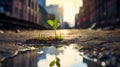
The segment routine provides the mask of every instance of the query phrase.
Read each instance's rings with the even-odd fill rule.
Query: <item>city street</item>
[[[57,34],[61,34],[64,38],[64,40],[59,42],[55,42],[51,44],[58,45],[64,45],[77,44],[79,46],[79,50],[83,52],[90,53],[94,51],[97,53],[98,52],[104,52],[106,56],[107,55],[116,56],[119,58],[118,61],[119,63],[120,61],[120,57],[119,59],[120,53],[120,44],[119,46],[120,42],[120,34],[119,36],[120,31],[119,29],[113,30],[84,30],[70,29],[72,30],[68,29],[63,29],[65,30],[57,30]],[[4,33],[1,33],[0,36],[0,45],[1,43],[0,50],[0,57],[1,61],[2,61],[4,57],[10,56],[15,54],[16,50],[17,51],[23,50],[30,47],[27,47],[31,44],[24,43],[26,40],[31,38],[38,37],[39,34],[44,34],[46,36],[50,36],[52,35],[53,37],[54,31],[52,30],[33,30],[25,31],[21,30],[20,32],[12,31],[4,31]],[[44,45],[46,44],[41,43],[38,45]],[[85,55],[89,57],[86,53]],[[96,57],[99,58],[100,60],[100,57]],[[99,56],[99,53],[98,54]],[[94,54],[93,55],[94,57]]]
[[[56,65],[56,67],[120,67],[120,6],[120,0],[0,0],[0,67],[48,67],[48,66],[52,67]]]

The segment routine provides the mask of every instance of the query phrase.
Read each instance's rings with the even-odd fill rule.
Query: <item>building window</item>
[[[28,18],[29,16],[29,21],[31,21],[31,13],[29,12]]]
[[[26,12],[23,10],[21,10],[21,19],[27,20],[26,19]]]
[[[3,13],[4,11],[4,7],[2,6],[0,6],[0,13]]]
[[[36,15],[34,18],[34,21],[36,24],[37,20]]]
[[[20,0],[21,3],[24,3],[24,0]]]
[[[32,6],[31,6],[33,10],[34,8],[34,0],[31,1]]]
[[[23,13],[24,20],[26,20],[26,12]]]
[[[15,8],[15,15],[17,18],[18,14],[18,8]]]
[[[20,13],[21,20],[23,17],[23,10],[21,8]]]
[[[28,6],[31,7],[31,0],[28,0]]]
[[[37,5],[38,5],[35,1],[35,11],[37,11]]]
[[[32,14],[32,22],[34,22],[34,16]]]

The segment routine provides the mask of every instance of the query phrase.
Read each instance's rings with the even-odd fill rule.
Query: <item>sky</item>
[[[79,7],[82,6],[82,0],[46,0],[46,5],[48,6],[52,4],[57,4],[60,6],[58,7],[63,7],[64,9],[64,14],[63,21],[69,22],[71,28],[72,27],[73,27],[75,23],[75,14],[79,12]]]

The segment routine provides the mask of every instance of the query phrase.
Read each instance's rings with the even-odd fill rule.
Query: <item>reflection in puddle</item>
[[[57,49],[51,46],[52,47],[47,47],[43,46],[41,51],[39,52],[36,51],[38,50],[32,51],[23,52],[14,57],[7,59],[6,60],[2,62],[2,66],[0,66],[1,67],[49,67],[50,62],[54,60],[55,60],[56,55],[59,59],[60,57],[61,62],[60,60],[61,67],[101,67],[101,66],[90,61],[86,59],[79,55],[82,53],[79,52],[79,48],[73,44],[74,45],[59,47],[57,47]]]
[[[81,55],[80,57],[78,50],[74,48],[76,47],[72,46],[68,46],[68,48],[66,45],[65,47],[61,47],[56,50],[54,47],[43,47],[43,52],[45,53],[40,54],[38,63],[38,67],[49,67],[49,63],[53,60],[55,59],[55,58],[56,53],[58,58],[59,57],[61,61],[60,60],[61,67],[87,67],[87,64],[83,62],[83,59]]]
[[[1,67],[37,67],[37,63],[36,65],[38,56],[37,53],[37,51],[35,50],[36,51],[32,51],[22,52],[16,56],[14,57],[9,58],[2,62],[2,66],[0,66]]]

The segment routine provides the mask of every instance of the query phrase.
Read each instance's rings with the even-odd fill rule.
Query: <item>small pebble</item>
[[[93,61],[96,62],[97,62],[97,58],[94,58]]]
[[[101,62],[101,65],[104,67],[106,66],[106,64],[103,60],[103,62]]]
[[[17,28],[16,33],[20,33],[20,30],[18,29]]]
[[[16,43],[16,45],[23,45],[21,44],[23,43],[20,42]]]
[[[0,30],[0,34],[3,34],[5,32],[2,30]]]

